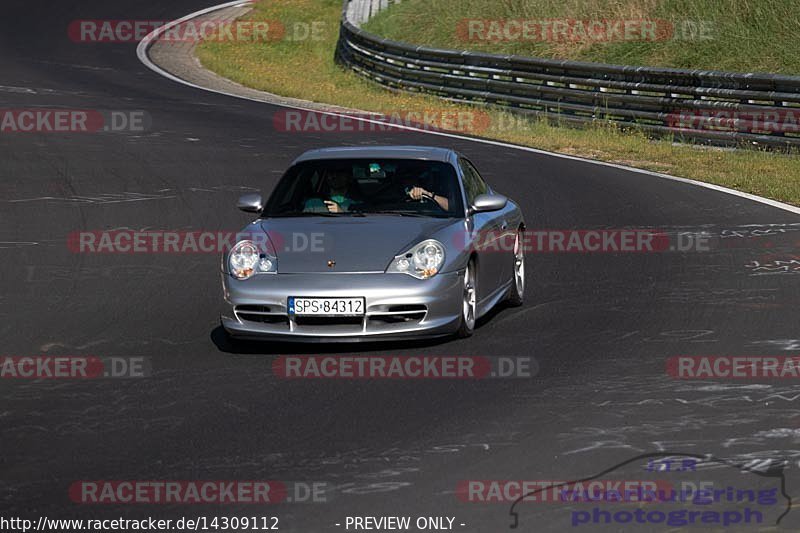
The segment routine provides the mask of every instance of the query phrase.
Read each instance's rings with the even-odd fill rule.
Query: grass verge
[[[800,41],[796,37],[799,26],[796,0],[513,0],[488,2],[484,0],[405,0],[371,19],[364,29],[398,40],[447,48],[468,49],[499,53],[621,64],[721,70],[747,72],[751,71],[800,74]],[[506,34],[507,20],[523,20],[538,23],[529,27],[527,37],[512,30]],[[631,21],[629,38],[609,28],[617,21]],[[653,21],[655,25],[652,32],[644,31],[637,21]],[[467,20],[485,21],[468,32]],[[570,30],[555,26],[553,22],[568,22]],[[589,26],[588,22],[601,22],[600,26]]]
[[[209,41],[198,46],[196,53],[204,67],[246,86],[282,95],[369,111],[389,113],[400,111],[421,113],[432,109],[471,112],[476,108],[453,104],[429,96],[390,92],[335,64],[333,58],[341,9],[341,0],[266,0],[257,3],[244,20],[261,21],[280,21],[287,29],[287,38],[273,42],[225,42]],[[622,164],[712,183],[800,206],[800,157],[755,150],[732,151],[677,145],[665,140],[654,141],[637,132],[622,132],[611,126],[598,125],[580,129],[560,127],[538,119],[521,119],[502,111],[488,110],[488,127],[480,132],[481,136],[552,151]],[[309,38],[299,38],[310,33]]]

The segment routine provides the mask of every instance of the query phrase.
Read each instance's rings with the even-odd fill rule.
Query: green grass
[[[771,72],[800,75],[800,19],[797,0],[464,0],[405,0],[365,24],[365,29],[393,39],[441,47],[608,63],[738,71]],[[675,30],[671,39],[659,39],[655,41],[603,42],[559,42],[553,39],[529,39],[482,41],[464,39],[457,30],[459,22],[465,19],[501,20],[506,19],[540,20],[553,19],[569,19],[585,21],[605,20],[662,20],[670,23]],[[706,28],[704,35],[693,35],[684,32],[684,21],[691,21]]]
[[[266,0],[255,5],[255,10],[244,17],[249,20],[281,20],[287,28],[297,23],[321,23],[324,29],[319,40],[268,42],[207,42],[198,47],[198,56],[204,66],[243,85],[282,95],[369,111],[386,112],[401,110],[420,112],[433,109],[464,110],[471,111],[475,108],[446,103],[436,98],[406,93],[392,93],[336,65],[333,60],[341,8],[341,0]],[[610,126],[600,125],[579,129],[557,127],[542,120],[522,119],[502,111],[488,110],[489,126],[480,135],[537,148],[623,164],[713,183],[794,204],[800,206],[800,157],[753,150],[726,151],[677,145],[665,140],[653,141],[641,133],[620,131]],[[400,37],[411,36],[425,29],[418,21]],[[479,4],[470,0],[460,0],[459,6],[495,5],[490,2]],[[393,9],[407,9],[413,0],[406,1]],[[497,0],[497,5],[510,6],[513,2]],[[435,1],[431,4],[439,10],[444,2]]]

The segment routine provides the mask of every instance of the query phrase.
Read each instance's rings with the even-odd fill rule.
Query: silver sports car
[[[259,195],[242,196],[237,207],[259,217],[241,232],[238,242],[222,257],[222,282],[225,304],[221,319],[224,329],[234,337],[306,341],[358,341],[472,335],[476,320],[502,301],[521,306],[524,294],[523,216],[517,204],[490,189],[469,159],[451,149],[401,146],[387,147],[329,148],[306,152],[294,161],[265,204]]]

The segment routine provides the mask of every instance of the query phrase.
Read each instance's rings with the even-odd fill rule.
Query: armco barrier
[[[626,66],[430,48],[389,40],[362,30],[358,24],[386,5],[386,0],[345,0],[336,55],[338,62],[388,88],[429,93],[453,100],[501,106],[514,111],[542,116],[570,124],[580,124],[602,121],[640,129],[652,134],[724,145],[756,145],[774,147],[800,147],[800,77],[760,73],[731,73],[715,71]]]

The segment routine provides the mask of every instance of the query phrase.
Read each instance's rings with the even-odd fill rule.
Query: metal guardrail
[[[351,1],[364,2],[370,0],[345,0],[336,55],[338,62],[388,88],[429,93],[454,101],[501,106],[511,111],[541,116],[569,124],[583,124],[601,121],[658,135],[722,145],[753,145],[773,147],[800,147],[800,77],[760,73],[732,73],[716,71],[627,66],[439,49],[393,41],[365,31],[353,23]]]
[[[390,5],[400,3],[402,0],[346,0],[344,9],[345,11],[343,18],[350,21],[355,27],[367,21],[379,12],[389,7]]]

